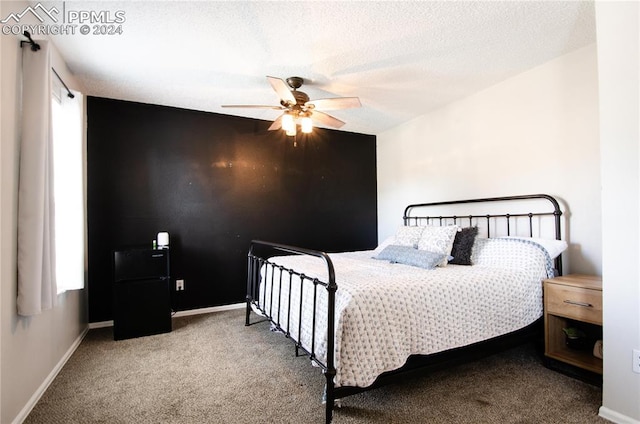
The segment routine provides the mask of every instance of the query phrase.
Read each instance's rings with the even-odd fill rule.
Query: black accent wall
[[[172,278],[185,279],[185,291],[172,294],[173,309],[182,310],[243,302],[246,288],[246,256],[251,239],[262,239],[332,252],[373,248],[377,244],[376,136],[319,129],[306,136],[298,136],[296,144],[281,131],[266,131],[271,122],[246,118],[101,98],[89,97],[87,103],[88,125],[88,207],[89,315],[91,323],[112,319],[112,250],[129,246],[150,246],[159,231],[168,231],[170,236]]]

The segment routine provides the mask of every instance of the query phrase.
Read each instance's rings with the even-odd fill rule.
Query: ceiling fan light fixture
[[[304,116],[301,120],[301,131],[304,133],[311,133],[313,129],[313,123],[310,117],[308,116]]]
[[[289,135],[288,133],[292,130],[293,130],[295,134],[295,122],[294,118],[291,114],[287,113],[286,113],[282,116],[281,125],[282,129],[286,131],[288,136]]]
[[[311,133],[313,129],[312,115],[315,122],[321,123],[323,127],[330,127],[338,129],[345,125],[344,122],[324,112],[326,110],[333,110],[354,108],[363,106],[357,97],[339,97],[311,100],[307,94],[298,90],[306,80],[300,77],[290,77],[285,80],[275,77],[267,76],[267,80],[280,99],[279,106],[257,105],[222,105],[222,107],[237,108],[271,109],[284,112],[268,127],[268,131],[282,129],[290,136],[296,136],[297,124],[301,126],[300,130],[304,133]]]
[[[285,129],[285,132],[287,136],[296,136],[296,125],[294,124],[291,128]]]

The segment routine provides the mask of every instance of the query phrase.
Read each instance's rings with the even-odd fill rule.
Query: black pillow
[[[450,264],[465,265],[471,265],[471,260],[472,250],[478,231],[478,227],[466,227],[457,232],[454,241],[451,253],[452,258],[449,262]]]

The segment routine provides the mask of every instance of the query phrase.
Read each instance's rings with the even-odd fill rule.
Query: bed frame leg
[[[326,424],[330,424],[332,421],[333,410],[335,405],[334,381],[335,372],[331,373],[326,371],[325,374],[327,381],[325,388],[325,402]]]
[[[250,296],[247,296],[246,299],[246,311],[245,326],[250,326],[250,321],[251,305],[250,307],[251,300]]]

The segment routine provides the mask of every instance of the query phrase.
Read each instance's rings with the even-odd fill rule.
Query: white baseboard
[[[613,422],[617,424],[640,424],[640,421],[627,416],[605,407],[601,406],[599,410],[599,416],[603,418]]]
[[[241,303],[231,304],[227,305],[212,307],[194,309],[176,312],[172,317],[179,317],[195,315],[211,313],[226,311],[231,310],[241,309],[246,307],[246,301]]]
[[[87,326],[69,348],[47,377],[34,393],[26,404],[12,422],[12,424],[20,424],[25,420],[42,396],[53,381],[76,350],[81,343],[90,328]]]
[[[213,307],[201,308],[179,311],[174,314],[173,317],[180,317],[196,315],[212,313],[245,308],[246,306],[246,302],[239,303],[226,305]],[[94,329],[108,327],[113,327],[113,320],[109,321],[95,322],[89,324],[89,329]]]
[[[108,327],[112,327],[113,325],[113,320],[108,320],[110,321],[105,321],[99,322],[89,323],[89,329],[95,329]]]

